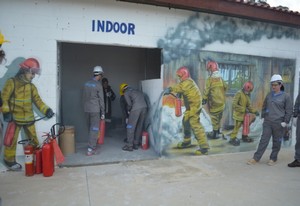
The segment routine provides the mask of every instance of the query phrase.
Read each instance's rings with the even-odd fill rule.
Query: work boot
[[[91,148],[88,148],[86,154],[87,156],[91,156],[96,154],[96,150]]]
[[[16,161],[12,162],[9,162],[5,160],[3,161],[5,165],[9,170],[16,171],[21,171],[22,170],[22,166],[18,163]]]
[[[249,165],[253,165],[257,163],[257,162],[259,162],[254,159],[250,159],[247,163]]]
[[[236,138],[231,138],[229,142],[231,145],[235,146],[239,146],[240,144],[240,140],[239,139],[235,137]]]
[[[253,142],[253,139],[249,137],[246,135],[242,135],[242,141],[245,142],[249,143]]]
[[[191,142],[180,142],[177,144],[177,148],[182,149],[191,147]]]
[[[300,161],[296,160],[295,160],[287,165],[289,166],[287,167],[300,167]]]
[[[122,147],[122,150],[127,151],[131,151],[129,152],[133,151],[133,146],[126,145]]]
[[[195,155],[208,155],[208,149],[206,148],[202,148],[204,149],[199,149],[195,151]]]
[[[134,150],[138,150],[139,146],[139,144],[134,144],[133,147]]]
[[[270,159],[267,164],[270,166],[274,166],[276,163],[277,162],[273,160],[271,159]]]

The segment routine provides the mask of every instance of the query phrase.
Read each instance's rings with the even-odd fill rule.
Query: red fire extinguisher
[[[105,130],[105,120],[103,119],[101,119],[99,125],[99,131],[98,142],[96,143],[101,144],[105,143],[104,142]]]
[[[242,135],[247,136],[249,134],[250,120],[250,114],[248,113],[246,113],[244,117],[243,126]]]
[[[34,158],[35,170],[35,174],[41,174],[42,172],[42,148],[37,148],[34,152]]]
[[[32,144],[30,139],[26,139],[18,142],[18,144],[23,144],[24,151],[25,157],[25,175],[28,176],[33,176],[34,174],[34,148]]]
[[[16,126],[15,122],[12,121],[8,123],[5,134],[4,139],[4,145],[8,147],[10,147],[12,143],[15,132]]]
[[[54,172],[54,152],[52,140],[52,139],[47,138],[42,147],[42,171],[44,176],[47,177],[52,176]]]
[[[182,104],[181,99],[179,94],[178,93],[175,97],[175,115],[176,117],[180,117],[182,114],[181,108]]]
[[[149,136],[148,132],[144,131],[143,130],[142,137],[142,148],[143,150],[147,150],[149,147]]]

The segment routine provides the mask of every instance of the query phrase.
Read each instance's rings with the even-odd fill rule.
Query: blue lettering
[[[113,25],[111,21],[107,21],[106,24],[106,32],[111,32],[113,28]]]
[[[131,23],[129,23],[128,26],[128,33],[129,35],[132,34],[134,35],[135,34],[134,29],[135,29],[135,25]]]
[[[135,35],[135,24],[131,23],[125,23],[115,22],[100,20],[92,20],[92,32],[105,32],[109,33],[110,32],[126,34],[126,33],[129,35]]]
[[[94,33],[95,29],[95,20],[92,20],[92,30]]]
[[[115,22],[114,25],[114,32],[117,33],[119,32],[119,23]]]
[[[101,30],[103,33],[105,28],[105,23],[106,22],[102,21],[102,24],[100,20],[97,21],[98,26],[97,31],[98,32]]]
[[[125,23],[121,23],[120,28],[121,33],[124,33],[122,34],[126,33],[127,29],[127,25]]]

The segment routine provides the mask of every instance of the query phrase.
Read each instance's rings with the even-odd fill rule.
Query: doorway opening
[[[153,149],[149,149],[144,151],[140,150],[132,152],[125,152],[120,148],[125,144],[123,141],[126,136],[126,129],[121,123],[122,114],[119,101],[120,96],[119,91],[119,85],[124,82],[135,88],[139,89],[143,80],[156,79],[160,79],[161,69],[161,50],[156,48],[138,48],[117,46],[84,44],[79,43],[59,42],[58,47],[59,88],[60,90],[60,121],[65,125],[74,127],[74,132],[76,148],[75,154],[67,155],[66,161],[66,165],[73,166],[101,163],[116,162],[138,158],[146,159],[152,157],[157,157]],[[106,132],[104,144],[99,146],[100,157],[86,157],[85,154],[87,148],[88,134],[88,128],[83,110],[82,101],[82,90],[84,83],[92,77],[93,73],[93,68],[98,65],[104,69],[104,77],[108,79],[109,84],[116,95],[116,99],[112,103],[112,115],[111,122],[106,124]]]

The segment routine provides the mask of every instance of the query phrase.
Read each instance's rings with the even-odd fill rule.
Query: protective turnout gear
[[[176,75],[180,78],[181,81],[183,81],[189,78],[190,78],[190,74],[188,69],[186,67],[182,67],[180,68],[176,71]]]
[[[5,122],[11,122],[13,120],[12,115],[10,112],[6,112],[8,113],[3,113],[3,118]]]
[[[287,125],[285,122],[281,122],[281,126],[284,127],[288,126]]]
[[[252,82],[250,81],[248,81],[244,83],[243,88],[244,92],[248,93],[252,92],[252,91],[254,87]]]
[[[129,85],[125,83],[121,83],[123,84],[120,84],[120,95],[124,95],[124,90],[126,90],[128,86]]]
[[[46,112],[46,117],[49,118],[53,117],[54,113],[52,109],[50,107]]]
[[[38,61],[34,58],[28,58],[19,65],[21,70],[22,69],[28,70],[35,74],[40,74],[40,65]]]
[[[6,41],[4,36],[0,31],[0,47],[3,43],[8,42],[9,42],[7,39]]]
[[[93,70],[94,75],[99,75],[104,73],[104,72],[101,66],[95,66]]]
[[[213,61],[208,61],[206,67],[207,71],[211,73],[212,73],[219,70],[217,62]]]
[[[101,119],[105,119],[105,115],[101,115]]]
[[[281,75],[277,74],[274,74],[271,78],[270,83],[275,82],[283,82]]]

